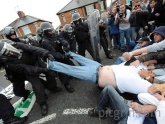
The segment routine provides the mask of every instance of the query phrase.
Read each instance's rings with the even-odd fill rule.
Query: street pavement
[[[38,104],[34,104],[34,105],[30,113],[29,113],[27,122],[24,124],[43,124],[41,123],[50,124],[114,124],[111,118],[109,117],[105,119],[94,118],[87,115],[89,109],[94,107],[96,103],[98,96],[99,98],[100,91],[96,85],[83,80],[75,79],[75,78],[70,80],[70,84],[74,87],[75,91],[74,93],[68,93],[65,89],[61,84],[62,83],[58,82],[58,86],[62,87],[64,91],[57,93],[53,94],[48,91],[45,92],[48,94],[48,98],[47,102],[49,107],[49,111],[47,116],[43,117],[41,114],[40,109]],[[102,64],[105,65],[109,64],[107,65],[113,64],[116,60],[118,56],[122,54],[119,50],[115,50],[113,51],[117,56],[113,59],[107,59],[104,54],[103,49],[100,54],[101,56]],[[0,85],[4,87],[8,86],[11,83],[5,79],[4,76],[5,72],[1,72],[0,75]],[[13,103],[19,99],[19,97],[14,97],[11,101],[11,103]],[[26,88],[31,90],[32,89],[30,84],[29,83],[26,87]],[[91,56],[87,53],[86,57],[91,59]]]

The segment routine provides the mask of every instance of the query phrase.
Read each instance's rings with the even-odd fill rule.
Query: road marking
[[[41,119],[35,121],[29,124],[42,124],[47,122],[56,118],[56,113],[49,115]]]
[[[0,73],[4,72],[6,70],[1,70]]]
[[[9,99],[10,99],[14,97],[15,95],[13,92],[13,84],[8,85],[6,88],[1,87],[1,89],[3,89],[4,90],[0,91],[0,93],[6,96],[8,100]],[[25,85],[28,84],[28,81],[25,81]]]
[[[68,115],[79,114],[88,114],[88,111],[92,108],[81,108],[79,109],[65,109],[62,114],[64,115]]]

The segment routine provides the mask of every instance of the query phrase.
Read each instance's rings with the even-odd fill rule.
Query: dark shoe
[[[73,93],[75,90],[70,86],[72,85],[68,84],[63,86],[65,87],[65,88],[68,92]]]
[[[107,57],[107,58],[112,59],[117,55],[115,54],[110,53]]]
[[[40,103],[41,114],[44,116],[48,114],[48,106],[46,102],[41,104]]]
[[[113,59],[113,57],[110,53],[108,56],[105,56],[109,59]]]
[[[62,88],[55,86],[57,87],[55,87],[51,89],[50,90],[49,88],[50,92],[54,93],[62,91]]]
[[[88,111],[88,115],[92,117],[98,117],[102,119],[105,119],[106,117],[106,112],[104,111],[100,111],[93,108],[94,109],[92,109]]]
[[[4,121],[4,124],[22,124],[27,120],[27,116],[26,116],[22,118],[16,117],[15,116],[6,121]]]

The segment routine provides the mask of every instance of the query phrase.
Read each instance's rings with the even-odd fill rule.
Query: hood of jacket
[[[152,40],[154,40],[154,33],[157,33],[163,36],[165,40],[165,26],[161,26],[157,28],[151,33],[150,38]]]

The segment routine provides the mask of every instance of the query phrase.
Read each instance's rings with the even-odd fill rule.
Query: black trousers
[[[62,84],[64,85],[68,85],[70,81],[70,76],[62,73],[57,73],[59,74],[59,78]],[[69,59],[62,59],[64,60],[59,60],[59,62],[70,65],[74,66],[75,64]]]
[[[13,91],[16,96],[27,98],[30,92],[28,91],[30,90],[26,90],[25,87],[25,83],[24,83],[26,79],[26,77],[24,75],[14,74],[11,80],[10,80],[13,85]]]
[[[91,41],[85,41],[82,43],[78,43],[78,54],[84,56],[85,58],[85,51],[87,50],[92,57],[93,58],[94,58],[92,46],[90,42]],[[95,62],[96,61],[100,63],[101,62],[100,58],[96,58]]]
[[[41,78],[40,80],[39,75],[19,75],[21,74],[15,75],[13,76],[13,80],[11,81],[13,84],[13,91],[15,95],[21,97],[25,97],[25,98],[29,95],[29,91],[25,89],[25,80],[29,81],[31,84],[34,92],[36,96],[36,100],[38,104],[40,104],[44,102],[46,102],[45,89],[46,87],[49,90],[54,89],[52,88],[56,87],[55,74],[53,71],[50,71],[44,75],[46,75],[46,81],[41,81]]]
[[[108,49],[108,42],[106,38],[107,37],[102,36],[101,38],[100,36],[100,43],[103,48],[104,51],[106,56],[108,57],[110,53],[110,51]]]
[[[4,95],[0,94],[0,117],[3,121],[7,121],[9,119],[14,116],[14,111],[15,113],[13,106],[11,104]]]

